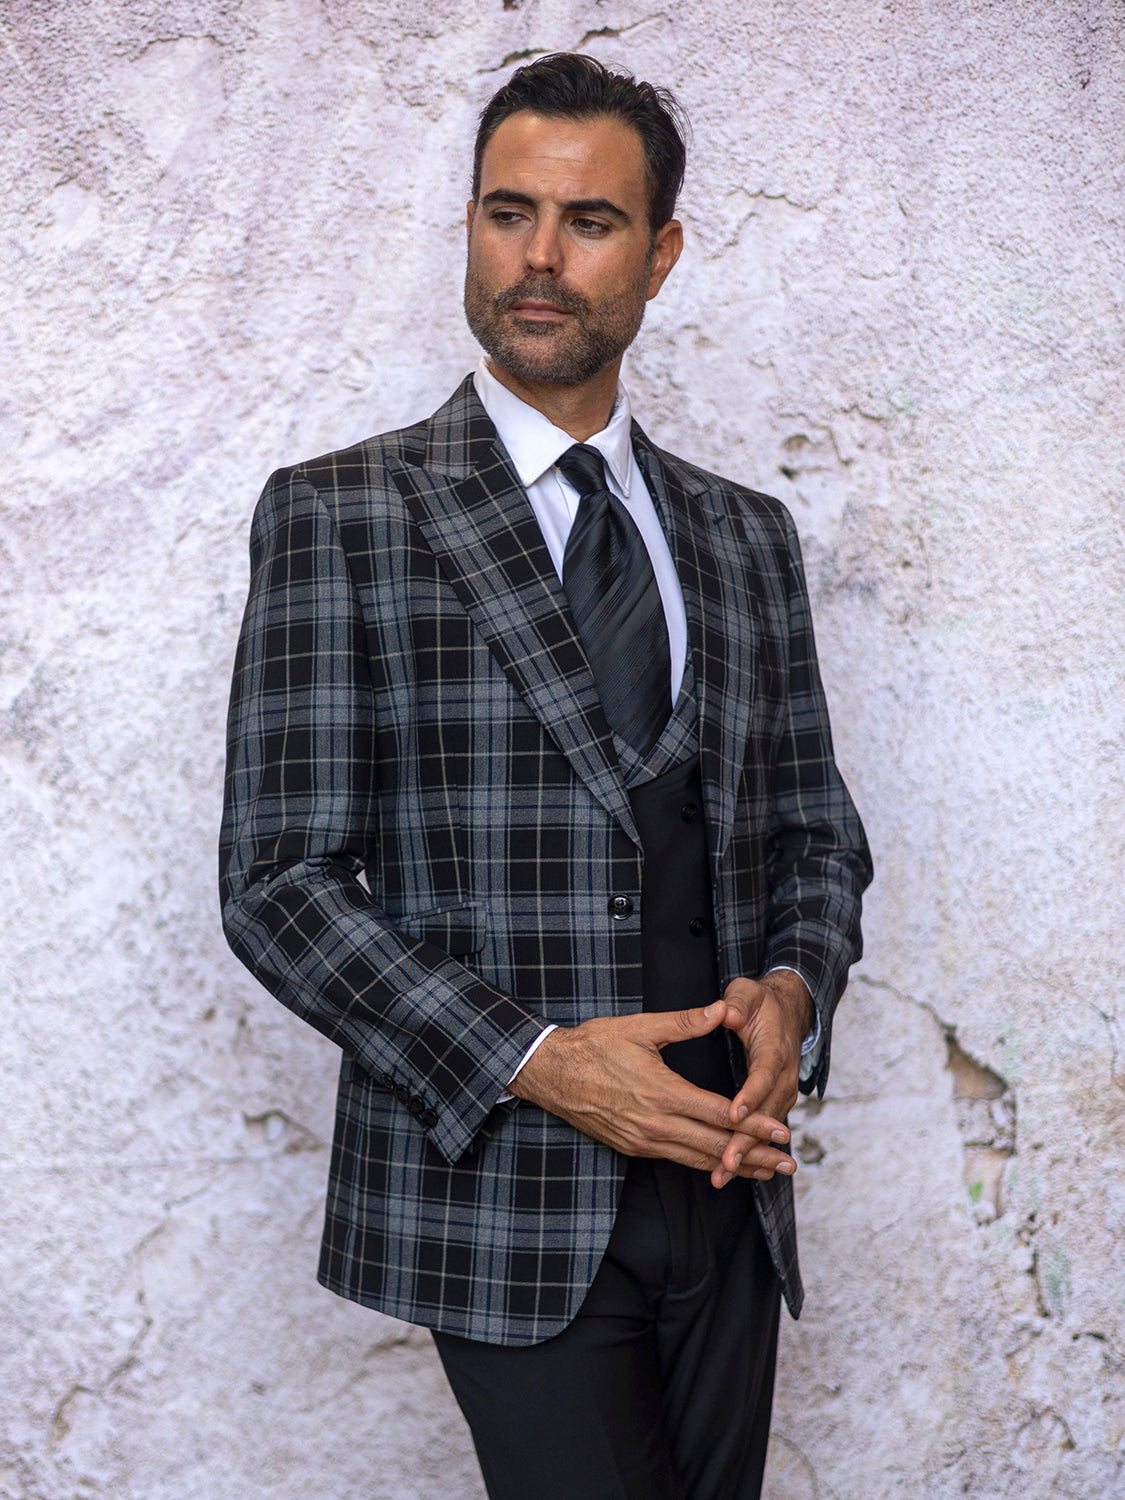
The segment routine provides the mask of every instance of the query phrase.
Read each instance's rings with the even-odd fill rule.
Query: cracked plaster
[[[1125,15],[1111,0],[698,4],[655,10],[628,0],[409,3],[239,0],[50,4],[13,0],[0,18],[1,228],[6,484],[0,500],[0,561],[7,587],[0,671],[0,783],[8,845],[3,955],[5,1334],[0,1351],[1,1500],[480,1499],[470,1448],[425,1336],[332,1299],[313,1280],[332,1106],[332,1053],[240,972],[218,937],[212,865],[227,676],[245,585],[245,524],[268,470],[431,410],[475,357],[457,308],[473,112],[516,60],[577,45],[678,88],[696,136],[682,212],[689,245],[629,363],[636,405],[656,439],[787,501],[802,531],[841,763],[867,818],[880,874],[869,901],[867,956],[841,1011],[829,1097],[794,1112],[808,1311],[784,1329],[768,1500],[1125,1495],[1124,973],[1120,953],[1123,578],[1121,288]]]

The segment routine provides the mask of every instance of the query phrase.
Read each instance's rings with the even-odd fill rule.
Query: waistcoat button
[[[608,905],[609,912],[614,920],[624,920],[632,914],[634,907],[632,899],[625,895],[617,895],[610,899]]]
[[[688,926],[691,934],[698,937],[706,931],[707,927],[707,923],[704,918],[696,917],[690,920]]]
[[[697,819],[699,815],[699,808],[694,804],[689,802],[682,805],[680,812],[681,819],[686,823],[694,823]]]

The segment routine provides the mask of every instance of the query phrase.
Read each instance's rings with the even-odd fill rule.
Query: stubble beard
[[[492,294],[470,262],[466,270],[465,311],[470,330],[489,356],[518,379],[576,386],[596,375],[629,348],[643,321],[649,277],[648,265],[632,286],[600,303],[595,311],[583,296],[560,285],[552,278],[529,274],[499,293]],[[511,309],[524,299],[545,302],[571,315],[565,322],[546,322],[514,316]]]

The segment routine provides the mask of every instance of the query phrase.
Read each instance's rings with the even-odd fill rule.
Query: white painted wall
[[[218,935],[213,872],[226,685],[245,584],[245,525],[268,470],[427,412],[475,357],[458,305],[473,114],[517,59],[578,46],[680,90],[695,123],[684,215],[689,247],[631,362],[630,388],[659,441],[790,502],[804,536],[841,761],[870,827],[879,873],[869,901],[868,954],[845,1003],[829,1099],[798,1112],[807,1315],[784,1329],[770,1500],[1125,1495],[1124,1041],[1122,921],[1122,227],[1125,12],[1114,0],[711,0],[650,9],[639,0],[129,0],[9,1],[0,14],[0,265],[3,269],[1,564],[10,582],[0,673],[4,907],[0,1497],[23,1500],[479,1500],[470,1449],[425,1337],[336,1300],[313,1282],[335,1063],[332,1051],[244,976]]]

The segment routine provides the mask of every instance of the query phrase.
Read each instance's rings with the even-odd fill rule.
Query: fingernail
[[[741,1166],[743,1158],[741,1154],[737,1154],[734,1159],[734,1171],[736,1172]]]
[[[788,1140],[788,1132],[780,1129],[773,1132],[770,1139],[777,1144],[786,1144]]]
[[[716,1012],[718,1002],[714,1002],[706,1007],[703,1013],[705,1018],[710,1019],[713,1017]]]
[[[736,1111],[736,1118],[740,1123],[748,1117],[749,1111],[745,1105],[740,1105]]]
[[[791,1158],[787,1158],[777,1165],[776,1170],[786,1175],[792,1175],[796,1170],[796,1164]]]

